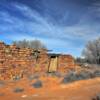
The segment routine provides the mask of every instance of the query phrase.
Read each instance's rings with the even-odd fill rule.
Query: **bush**
[[[92,78],[94,77],[92,73],[87,71],[80,72],[79,74],[73,71],[70,72],[64,76],[64,77],[61,83],[65,84],[71,82],[79,80],[87,79]]]
[[[4,96],[4,93],[0,93],[0,96]]]
[[[31,85],[35,88],[41,88],[43,85],[41,81],[39,80],[36,81],[36,82]]]
[[[36,79],[40,78],[39,77],[39,75],[37,74],[33,74],[35,75],[29,75],[28,78],[30,81]]]
[[[17,89],[16,87],[13,91],[16,93],[19,93],[24,91],[24,89],[22,88],[17,87]]]
[[[77,76],[76,76],[75,72],[70,72],[66,75],[65,75],[61,83],[65,84],[73,81],[77,80]]]
[[[86,79],[93,78],[93,76],[94,78],[93,73],[86,71],[84,71],[82,72],[77,75],[80,80],[82,79]]]
[[[0,87],[4,86],[5,84],[5,82],[0,80]]]
[[[94,73],[95,78],[96,77],[100,77],[100,71],[98,70],[97,69]]]
[[[100,94],[99,94],[94,98],[91,99],[93,100],[100,100]]]

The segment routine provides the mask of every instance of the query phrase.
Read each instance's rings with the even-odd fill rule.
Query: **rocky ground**
[[[74,81],[70,82],[64,81],[64,76],[59,74],[55,75],[51,74],[39,76],[38,74],[31,77],[25,78],[18,80],[0,81],[0,100],[95,100],[94,97],[100,93],[100,79],[99,77],[95,77],[91,79],[86,78],[88,79]]]

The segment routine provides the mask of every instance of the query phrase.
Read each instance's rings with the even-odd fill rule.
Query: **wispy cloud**
[[[9,22],[10,24],[11,26],[12,24],[12,28],[20,30],[21,28],[23,31],[23,28],[25,28],[24,31],[25,29],[27,33],[27,31],[29,32],[38,34],[42,34],[48,36],[60,38],[60,37],[64,38],[62,37],[74,38],[70,35],[73,35],[77,37],[81,36],[82,35],[83,37],[87,34],[91,33],[91,31],[96,31],[95,30],[93,27],[92,30],[89,29],[92,28],[86,25],[82,25],[79,23],[75,25],[71,26],[62,26],[53,24],[49,18],[49,20],[45,17],[41,16],[36,10],[34,10],[27,6],[22,4],[15,4],[13,5],[17,11],[18,9],[20,13],[21,12],[25,17],[27,17],[28,20],[20,19],[18,17],[14,17],[7,12],[0,12],[1,15],[0,18],[4,20],[3,21]],[[54,35],[55,34],[57,35]]]
[[[10,4],[13,8],[15,12],[18,12],[17,15],[15,16],[10,12],[9,12],[6,10],[0,11],[0,32],[6,34],[3,36],[7,39],[13,40],[28,39],[39,39],[46,43],[47,46],[48,44],[50,48],[56,48],[63,47],[61,48],[69,47],[73,49],[73,47],[75,48],[82,47],[81,44],[83,42],[84,42],[92,38],[99,36],[99,33],[98,33],[100,30],[98,25],[99,25],[98,23],[94,23],[94,21],[93,19],[90,23],[88,20],[91,16],[89,15],[89,11],[92,11],[92,9],[88,9],[86,10],[90,10],[85,13],[83,13],[83,15],[78,21],[75,25],[75,23],[68,26],[67,24],[66,24],[70,16],[69,12],[67,10],[66,12],[62,14],[61,18],[59,20],[64,24],[59,24],[58,20],[55,19],[56,23],[53,22],[51,14],[51,11],[46,11],[46,14],[43,16],[40,12],[35,9],[32,8],[27,5],[19,3],[14,3],[14,2]],[[81,39],[81,43],[76,46],[77,42],[76,44],[77,41],[80,42]],[[22,15],[23,16],[24,17],[19,17]],[[21,15],[18,15],[18,14],[22,14]],[[91,24],[92,22],[92,26]],[[57,10],[58,12],[58,9]],[[93,25],[94,24],[96,25]]]

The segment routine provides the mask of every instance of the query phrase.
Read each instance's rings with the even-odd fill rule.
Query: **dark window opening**
[[[52,56],[49,58],[56,58],[56,56]]]

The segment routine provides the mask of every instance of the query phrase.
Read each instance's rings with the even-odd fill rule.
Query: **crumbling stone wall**
[[[26,48],[21,48],[21,49],[16,47],[16,45],[6,45],[5,43],[1,42],[0,43],[0,79],[13,79],[17,77],[23,77],[28,74],[32,74],[36,72],[47,72],[48,70],[50,58],[48,52],[47,54],[47,50],[37,50]],[[75,68],[74,64],[74,60],[72,56],[68,55],[62,55],[58,56],[58,64],[57,71],[66,71],[68,69],[73,69]]]
[[[70,55],[60,55],[58,61],[58,70],[62,72],[66,72],[70,70],[75,70],[75,65],[74,58]]]

